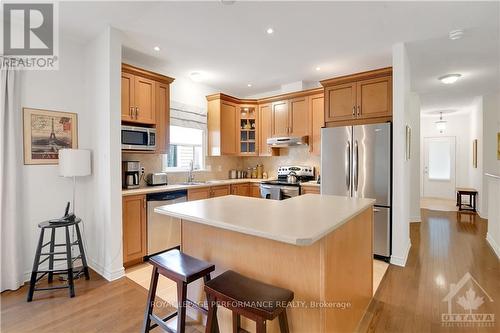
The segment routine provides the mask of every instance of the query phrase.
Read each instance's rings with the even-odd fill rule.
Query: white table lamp
[[[73,214],[75,211],[75,201],[76,181],[76,177],[87,176],[91,174],[91,155],[90,150],[78,149],[60,149],[59,152],[59,175],[63,177],[73,177],[73,200],[72,204],[73,208]]]

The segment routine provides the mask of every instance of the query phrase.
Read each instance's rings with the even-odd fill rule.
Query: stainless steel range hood
[[[267,139],[267,145],[278,148],[281,147],[288,147],[299,146],[308,145],[308,136],[298,136],[296,137],[283,137],[271,138]]]

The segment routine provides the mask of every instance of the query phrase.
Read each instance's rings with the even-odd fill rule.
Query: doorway
[[[455,198],[456,178],[456,141],[455,137],[450,136],[448,137],[424,137],[424,154],[423,177],[423,197],[447,199],[453,200]]]

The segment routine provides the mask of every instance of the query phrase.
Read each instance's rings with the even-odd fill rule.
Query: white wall
[[[91,125],[81,121],[84,116],[88,111],[85,107],[84,82],[83,78],[85,74],[82,64],[83,60],[84,46],[69,40],[60,40],[59,71],[23,71],[21,81],[21,106],[42,109],[77,113],[79,122],[78,134],[80,147],[88,147],[87,143],[91,136]],[[38,222],[62,216],[66,202],[72,199],[72,179],[58,177],[58,165],[22,165],[22,179],[20,180],[22,196],[22,216],[24,257],[19,259],[23,263],[25,279],[29,279],[39,233]],[[86,212],[83,208],[83,201],[86,195],[78,185],[76,196],[76,213],[86,219]],[[23,131],[20,125],[19,132]]]
[[[410,110],[410,67],[406,47],[404,43],[400,43],[393,46],[393,197],[392,220],[392,248],[391,263],[402,266],[405,265],[411,244],[409,236],[410,204],[410,164],[405,158],[405,147],[406,125],[411,125]]]
[[[472,142],[470,138],[470,113],[460,113],[458,114],[444,115],[443,118],[447,122],[447,126],[443,133],[440,133],[435,126],[435,122],[439,120],[439,116],[431,116],[423,115],[421,118],[421,133],[420,142],[422,149],[420,153],[420,159],[422,171],[424,166],[424,138],[431,137],[456,137],[456,164],[456,187],[470,187],[470,168],[472,165],[471,155],[472,149]],[[423,172],[420,175],[420,181],[422,185],[421,190],[421,196],[424,196],[423,179]]]
[[[484,120],[483,117],[484,113],[483,106],[483,97],[476,97],[471,105],[470,118],[468,127],[470,128],[470,134],[469,141],[472,146],[472,140],[478,139],[478,146],[477,150],[478,162],[477,168],[472,168],[470,165],[472,156],[470,156],[469,163],[469,184],[466,186],[474,188],[478,191],[476,202],[478,214],[483,218],[487,218],[487,212],[486,208],[487,202],[487,196],[483,186],[483,180],[484,156],[483,151],[484,141],[483,124]]]
[[[420,180],[418,176],[421,172],[420,157],[421,144],[419,139],[421,130],[420,113],[420,99],[418,94],[414,93],[410,93],[409,98],[409,123],[412,129],[411,155],[410,164],[410,173],[409,196],[409,210],[410,222],[421,222],[420,205]]]

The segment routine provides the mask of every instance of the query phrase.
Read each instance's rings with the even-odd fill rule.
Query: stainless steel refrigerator
[[[391,193],[392,171],[391,123],[385,123],[327,128],[323,128],[321,132],[321,194],[372,198],[376,200],[374,208],[374,255],[389,258],[391,254],[391,213],[392,197]]]

